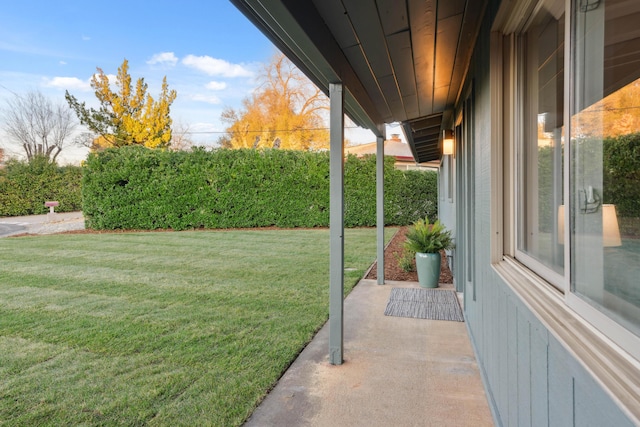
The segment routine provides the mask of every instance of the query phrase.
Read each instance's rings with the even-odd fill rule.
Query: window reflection
[[[573,110],[578,112],[572,116],[571,130],[572,171],[572,286],[576,292],[632,330],[639,334],[640,318],[640,40],[634,27],[640,18],[640,2],[629,0],[604,0],[597,8],[587,11],[577,10],[575,14],[575,60],[578,65],[575,71]]]
[[[558,274],[564,274],[564,260],[563,247],[558,240],[558,208],[563,202],[563,154],[564,68],[564,2],[560,0],[546,0],[542,5],[522,37],[524,84],[524,134],[520,157],[521,181],[524,195],[519,202],[519,217],[518,250],[542,264],[543,268]]]

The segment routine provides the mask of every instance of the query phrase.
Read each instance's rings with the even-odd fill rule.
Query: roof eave
[[[283,52],[305,75],[328,96],[330,83],[343,83],[345,87],[345,113],[359,126],[369,129],[377,136],[384,136],[381,131],[384,122],[357,76],[322,20],[319,16],[310,15],[309,6],[306,2],[274,0],[229,0]],[[331,58],[332,65],[326,58]]]

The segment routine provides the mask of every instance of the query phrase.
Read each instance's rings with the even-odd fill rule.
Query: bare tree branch
[[[173,124],[172,129],[172,134],[169,149],[176,151],[181,151],[190,150],[194,145],[192,138],[190,136],[190,129],[188,125],[183,123],[179,121]]]
[[[38,91],[33,91],[21,96],[16,94],[14,98],[8,101],[5,109],[3,109],[4,127],[5,131],[11,140],[22,147],[29,162],[38,156],[46,157],[50,161],[55,161],[78,124],[72,111],[64,104],[55,104]]]

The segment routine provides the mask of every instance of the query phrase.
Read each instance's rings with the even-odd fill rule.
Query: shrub
[[[146,149],[142,147],[123,147],[92,154],[87,158],[83,180],[83,210],[89,226],[96,229],[146,229],[169,228],[177,230],[195,228],[226,228],[275,226],[282,227],[315,227],[329,225],[329,154],[283,150],[234,150],[222,149],[211,151],[196,149],[191,152],[174,152]],[[393,169],[393,159],[388,157],[385,161],[386,220],[387,224],[403,224],[425,215],[433,217],[437,209],[435,187],[427,192],[417,190],[419,184],[436,183],[436,179],[428,174],[405,177],[405,173]],[[345,225],[351,227],[376,225],[375,156],[360,160],[350,155],[345,162]],[[416,194],[409,194],[401,185],[416,185]],[[414,196],[423,199],[427,193],[434,195],[432,200],[413,200]]]
[[[36,158],[29,162],[13,160],[8,161],[5,168],[0,171],[0,216],[12,216],[42,214],[49,210],[44,205],[45,200],[56,200],[60,202],[60,206],[56,210],[60,212],[79,211],[82,207],[81,192],[82,168],[75,166],[60,167],[50,162],[45,158]]]
[[[411,272],[415,271],[415,252],[412,251],[405,248],[404,247],[402,251],[399,256],[399,254],[394,254],[394,255],[399,267],[405,272]]]
[[[623,217],[640,218],[640,212],[640,170],[640,133],[634,133],[605,139],[602,143],[603,177],[604,194],[602,202],[615,204],[619,215]]]

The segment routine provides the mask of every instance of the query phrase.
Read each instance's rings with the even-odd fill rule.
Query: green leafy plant
[[[397,262],[399,267],[405,272],[411,272],[415,271],[415,267],[414,262],[415,253],[405,248],[400,255],[396,254],[394,256]]]
[[[406,233],[405,249],[417,253],[437,253],[442,250],[450,249],[453,247],[453,243],[450,230],[446,230],[446,227],[438,219],[430,225],[428,218],[416,220]]]

